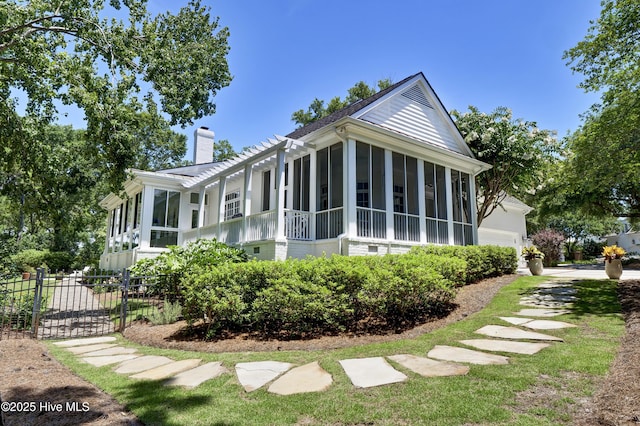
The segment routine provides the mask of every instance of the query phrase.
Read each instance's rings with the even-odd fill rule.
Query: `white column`
[[[447,215],[448,235],[449,245],[454,245],[455,243],[454,235],[453,216],[453,195],[452,190],[451,167],[445,167],[445,189],[447,205]]]
[[[394,217],[393,194],[393,166],[392,151],[385,149],[385,196],[386,218],[386,239],[390,241],[394,240],[395,236],[394,229]]]
[[[285,240],[285,223],[284,200],[284,176],[285,152],[282,150],[278,150],[277,155],[277,159],[276,174],[275,178],[276,182],[276,214],[276,230],[275,237],[276,241],[281,241]]]
[[[251,213],[252,183],[252,164],[245,165],[244,174],[243,206],[242,209],[243,216],[242,223],[243,221],[242,229],[241,242],[246,242],[248,233],[247,230],[247,216]]]
[[[222,222],[224,221],[225,205],[226,182],[226,178],[227,177],[223,176],[219,178],[219,182],[218,205],[219,209],[218,213],[217,236],[217,240],[220,241],[221,230]]]
[[[424,160],[418,158],[417,164],[418,196],[420,224],[420,244],[426,244],[427,240],[426,235],[426,214],[425,191],[424,161]]]
[[[206,194],[206,190],[204,186],[199,189],[199,196],[198,215],[197,234],[197,238],[200,239],[201,237],[201,229],[204,225],[205,202]]]
[[[470,204],[470,213],[472,221],[473,243],[475,245],[477,245],[479,240],[478,237],[477,211],[476,202],[477,198],[475,182],[475,176],[469,173],[469,192],[468,196]]]
[[[154,201],[154,187],[146,187],[143,189],[142,202],[142,207],[143,209],[141,217],[140,230],[140,249],[147,249],[150,247],[151,229],[153,217]]]
[[[314,148],[309,154],[310,156],[310,160],[309,164],[310,166],[309,175],[310,179],[309,188],[309,209],[310,213],[309,220],[309,237],[311,240],[315,240],[315,228],[316,222],[315,215],[317,204],[317,199],[316,201],[317,193],[316,194],[317,186],[316,181],[317,175],[317,152]]]
[[[103,253],[105,255],[109,253],[109,244],[111,237],[111,223],[113,215],[113,210],[109,210],[108,213],[106,223],[107,227],[106,231],[105,246]]]
[[[346,143],[344,151],[343,170],[343,197],[345,197],[344,208],[344,219],[346,226],[346,232],[349,238],[357,237],[357,205],[356,194],[357,190],[356,175],[356,140],[349,138]]]

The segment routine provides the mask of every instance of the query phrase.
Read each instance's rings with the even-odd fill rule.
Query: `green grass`
[[[556,343],[535,355],[510,355],[510,364],[505,366],[472,366],[468,375],[460,377],[424,378],[395,364],[394,366],[409,376],[409,380],[403,383],[359,390],[353,386],[339,364],[339,360],[348,358],[391,355],[404,353],[423,356],[437,344],[453,344],[456,340],[481,337],[473,332],[486,324],[504,324],[497,316],[510,316],[519,309],[518,299],[548,277],[522,277],[503,288],[486,308],[462,321],[414,339],[380,343],[326,351],[293,351],[250,353],[201,353],[141,347],[118,336],[119,341],[146,354],[164,355],[174,359],[201,358],[204,362],[221,360],[230,372],[190,390],[165,387],[155,381],[136,381],[113,373],[110,366],[97,368],[82,363],[66,350],[50,345],[50,352],[77,373],[115,397],[147,424],[178,425],[288,425],[298,423],[308,425],[342,424],[411,425],[459,425],[467,423],[488,425],[547,425],[570,424],[571,404],[594,392],[595,380],[606,373],[614,358],[624,327],[615,295],[615,281],[582,281],[575,284],[579,291],[580,302],[576,304],[574,312],[556,319],[575,323],[580,327],[548,332],[564,339],[564,343]],[[326,392],[281,396],[270,394],[264,388],[247,394],[239,384],[233,372],[234,363],[261,360],[287,361],[298,365],[316,361],[333,376],[334,382]],[[528,399],[524,405],[517,395],[542,387],[563,389],[563,396],[540,405]]]

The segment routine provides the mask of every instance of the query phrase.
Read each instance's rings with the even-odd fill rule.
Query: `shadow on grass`
[[[617,282],[612,280],[583,280],[574,283],[574,287],[578,290],[577,295],[578,300],[574,304],[572,311],[574,315],[578,316],[590,314],[593,315],[618,315],[622,312],[617,293]]]

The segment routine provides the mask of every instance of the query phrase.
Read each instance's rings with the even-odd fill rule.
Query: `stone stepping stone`
[[[57,342],[53,343],[54,345],[62,347],[83,346],[102,343],[106,343],[115,342],[116,338],[112,336],[104,336],[102,337],[86,338],[82,338]]]
[[[505,352],[529,355],[532,355],[549,346],[549,343],[541,343],[523,342],[508,340],[484,339],[472,339],[468,340],[461,340],[460,343],[477,349],[498,352]]]
[[[189,370],[184,371],[166,380],[164,384],[166,386],[181,386],[189,388],[193,388],[208,380],[215,378],[228,371],[227,369],[222,366],[222,362],[211,362]]]
[[[437,345],[426,355],[429,357],[446,361],[461,362],[482,365],[503,365],[508,364],[508,357],[457,347],[442,345]]]
[[[77,355],[109,348],[116,347],[118,344],[114,344],[102,343],[104,344],[99,344],[83,346],[77,346],[67,347],[66,349],[72,353]]]
[[[129,377],[135,379],[162,380],[181,372],[197,367],[200,363],[202,359],[188,359],[186,360],[176,361],[135,374]]]
[[[562,309],[565,308],[573,308],[573,303],[560,301],[542,300],[534,298],[522,298],[519,303],[520,305],[538,308],[549,308],[553,309],[558,308]]]
[[[405,381],[408,377],[404,374],[396,370],[382,357],[373,357],[371,358],[364,358],[340,360],[339,362],[354,386],[361,388],[365,388],[383,385]]]
[[[138,351],[134,348],[128,348],[119,346],[115,346],[110,348],[89,352],[83,354],[84,357],[102,356],[117,355],[135,354]]]
[[[88,363],[94,366],[99,367],[118,363],[136,358],[140,355],[136,354],[129,354],[127,355],[116,355],[104,356],[90,357],[82,358],[83,361]]]
[[[531,300],[549,302],[572,302],[577,300],[577,297],[572,295],[543,294],[534,294],[530,296],[525,296],[520,299],[523,300]]]
[[[500,317],[500,319],[515,325],[520,325],[530,329],[545,330],[559,329],[577,327],[575,324],[560,321],[535,319],[512,317]]]
[[[569,282],[547,282],[541,284],[537,286],[537,288],[542,289],[547,289],[566,288],[573,288],[573,284]]]
[[[498,317],[502,320],[511,324],[516,325],[520,325],[525,324],[533,320],[531,318],[511,317]]]
[[[250,392],[260,388],[283,373],[289,370],[294,365],[286,362],[268,361],[262,361],[258,362],[237,363],[235,367],[236,374],[240,383],[247,392]]]
[[[569,286],[560,286],[548,287],[540,287],[534,292],[540,294],[544,294],[564,296],[573,296],[577,294],[577,289]]]
[[[466,375],[470,369],[468,366],[444,361],[438,361],[427,358],[404,354],[387,356],[387,358],[416,373],[424,377],[436,377],[447,376]]]
[[[557,316],[572,313],[568,310],[558,309],[522,309],[518,312],[514,313],[514,314],[522,316],[535,317],[553,317]]]
[[[281,395],[289,395],[301,393],[315,392],[319,392],[327,390],[333,382],[331,375],[319,366],[317,361],[302,366],[296,367],[287,372],[272,383],[268,388],[268,392]]]
[[[173,362],[172,359],[162,356],[146,355],[148,356],[142,356],[122,362],[115,370],[116,373],[123,374],[135,374]]]
[[[487,325],[477,330],[476,333],[498,338],[509,339],[535,340],[552,341],[563,341],[562,339],[555,336],[548,335],[535,332],[522,330],[514,327],[508,327],[496,325]]]

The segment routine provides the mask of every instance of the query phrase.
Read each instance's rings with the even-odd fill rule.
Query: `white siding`
[[[401,95],[397,95],[384,102],[359,118],[431,144],[443,148],[459,153],[463,153],[457,142],[451,134],[451,130],[435,109]]]

